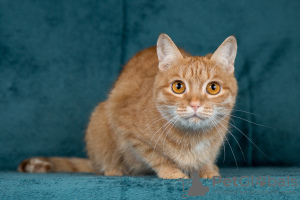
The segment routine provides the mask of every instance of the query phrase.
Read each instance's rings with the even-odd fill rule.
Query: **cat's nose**
[[[198,101],[194,101],[190,102],[190,104],[191,108],[192,107],[195,112],[197,111],[197,110],[200,106],[200,102]]]

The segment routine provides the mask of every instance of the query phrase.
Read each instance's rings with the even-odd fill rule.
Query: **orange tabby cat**
[[[171,39],[165,34],[161,34],[158,39],[157,46],[146,49],[135,55],[124,68],[107,100],[99,105],[92,114],[85,138],[89,160],[76,158],[33,158],[23,161],[19,167],[19,171],[26,172],[92,172],[108,176],[139,175],[154,172],[161,178],[170,179],[187,178],[191,172],[198,171],[201,178],[211,178],[219,175],[218,167],[214,164],[221,146],[224,141],[230,113],[235,103],[237,91],[237,84],[234,75],[234,64],[237,48],[236,39],[232,36],[228,37],[213,54],[202,57],[193,57],[182,50],[178,49]]]

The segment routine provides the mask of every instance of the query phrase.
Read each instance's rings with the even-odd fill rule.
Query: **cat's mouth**
[[[187,119],[187,120],[193,123],[198,123],[203,120],[199,117],[197,116],[192,116],[188,118]]]
[[[195,113],[193,115],[186,117],[187,120],[196,121],[205,120],[209,117],[206,117],[199,115]]]

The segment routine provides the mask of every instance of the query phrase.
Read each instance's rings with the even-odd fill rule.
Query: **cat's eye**
[[[180,94],[184,92],[185,92],[186,86],[185,88],[185,84],[181,81],[175,81],[172,85],[171,87],[174,93],[179,94]]]
[[[206,88],[207,92],[212,95],[215,95],[219,93],[221,89],[221,87],[218,83],[214,82],[212,82],[208,84]]]

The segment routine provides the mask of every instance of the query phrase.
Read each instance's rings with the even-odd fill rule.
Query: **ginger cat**
[[[161,34],[158,39],[156,47],[151,47],[138,53],[127,63],[115,84],[107,100],[99,104],[91,116],[85,138],[89,159],[71,158],[33,158],[23,161],[19,166],[18,170],[24,172],[92,172],[107,176],[141,175],[155,172],[160,178],[169,179],[187,178],[191,172],[198,171],[200,178],[211,178],[215,176],[219,176],[218,167],[214,164],[221,146],[224,141],[230,113],[235,103],[237,92],[237,84],[234,74],[234,65],[237,49],[236,37],[231,36],[226,39],[214,53],[201,57],[197,56],[193,57],[182,50],[178,49],[171,39],[165,34]]]

